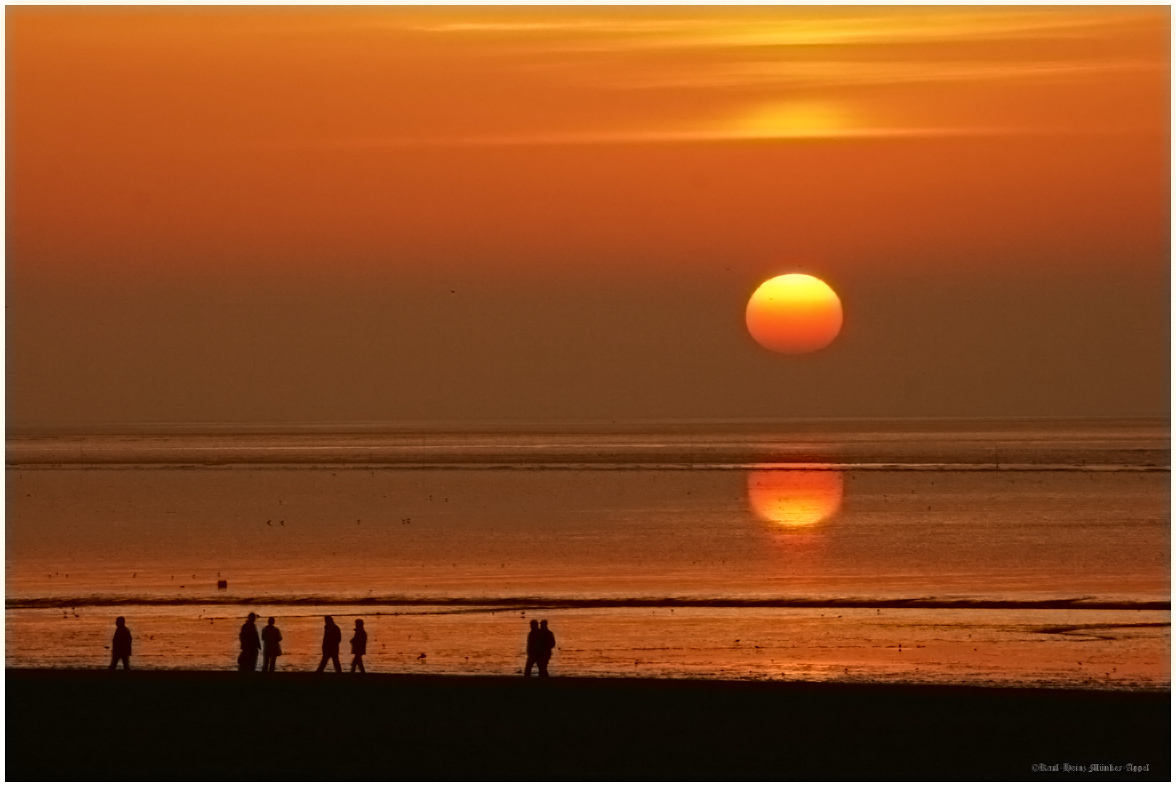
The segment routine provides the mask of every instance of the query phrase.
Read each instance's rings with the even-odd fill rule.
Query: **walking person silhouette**
[[[533,668],[538,661],[542,648],[542,635],[539,629],[539,622],[533,619],[530,622],[530,630],[528,633],[526,643],[526,654],[527,656],[524,676],[529,678]],[[541,666],[539,674],[543,674]]]
[[[548,628],[548,620],[541,620],[539,625],[540,643],[540,648],[537,655],[538,670],[539,677],[544,678],[548,677],[548,672],[547,667],[552,655],[556,643],[554,635]]]
[[[263,645],[263,672],[276,672],[276,658],[282,653],[280,645],[282,638],[281,631],[275,626],[275,617],[270,617],[266,626],[262,629],[261,638]]]
[[[353,637],[350,641],[353,658],[350,669],[353,674],[357,668],[360,673],[366,673],[362,659],[366,652],[367,635],[364,629],[364,624],[362,619],[355,620],[355,633]]]
[[[332,661],[337,673],[342,673],[339,657],[339,648],[341,640],[341,633],[339,628],[334,624],[332,616],[324,616],[324,635],[322,645],[322,658],[315,673],[324,672],[328,659]]]
[[[116,628],[112,642],[112,655],[109,670],[114,671],[118,663],[121,659],[125,670],[129,670],[129,657],[132,651],[132,636],[125,624],[125,617],[119,616],[115,620]]]
[[[242,626],[239,635],[241,651],[238,659],[239,671],[244,672],[256,672],[257,658],[261,646],[255,623],[256,615],[251,612]]]

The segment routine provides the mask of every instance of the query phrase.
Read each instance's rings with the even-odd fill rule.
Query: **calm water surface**
[[[277,617],[285,635],[284,669],[316,665],[322,614],[334,614],[346,632],[360,615],[370,631],[369,670],[508,674],[519,669],[528,617],[548,618],[560,641],[553,667],[562,674],[931,681],[1033,685],[1169,686],[1170,504],[1166,424],[1095,424],[935,424],[897,430],[821,424],[774,431],[510,435],[301,434],[32,436],[8,438],[6,534],[6,665],[86,667],[104,663],[115,616],[126,615],[136,638],[135,662],[140,667],[233,669],[237,629],[246,611]]]

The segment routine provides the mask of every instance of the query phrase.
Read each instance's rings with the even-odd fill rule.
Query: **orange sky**
[[[10,315],[9,359],[16,362],[70,345],[39,305],[79,279],[141,287],[139,326],[160,318],[149,305],[202,282],[224,294],[263,286],[456,289],[455,283],[488,277],[525,289],[530,282],[637,281],[652,294],[676,287],[716,288],[738,302],[765,278],[794,268],[823,276],[844,294],[886,277],[985,277],[1097,277],[1109,269],[1121,276],[1166,277],[1169,263],[1169,11],[1166,7],[458,8],[8,8],[7,23],[7,279],[10,299],[27,303],[24,315]],[[9,385],[18,414],[51,420],[68,411],[84,421],[120,408],[31,404],[73,374],[63,366],[49,374],[35,364]],[[127,342],[110,335],[100,349],[114,362]],[[750,405],[703,405],[708,414],[744,413]],[[345,311],[342,291],[320,302]],[[1125,300],[1113,314],[1140,311]],[[166,410],[181,418],[187,403]]]
[[[552,9],[112,9],[9,8],[8,15],[10,251],[65,262],[84,248],[113,266],[221,266],[244,254],[257,266],[319,266],[326,248],[352,257],[385,258],[396,248],[398,265],[477,244],[526,268],[569,246],[593,249],[607,265],[620,248],[666,255],[707,248],[740,261],[778,254],[781,230],[799,252],[843,259],[865,248],[894,253],[943,242],[1004,244],[1037,245],[1042,226],[1070,234],[1074,245],[1157,241],[1153,226],[1167,210],[1168,62],[1167,9],[889,9],[622,9],[565,7]]]

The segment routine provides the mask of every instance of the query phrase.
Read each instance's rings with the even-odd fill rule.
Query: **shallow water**
[[[548,618],[559,643],[550,668],[555,675],[712,678],[1128,688],[1168,688],[1170,616],[1166,611],[1117,612],[1077,610],[715,609],[696,608],[519,610],[511,608],[353,607],[337,604],[328,607],[344,631],[343,668],[348,669],[347,646],[354,618],[362,617],[369,635],[366,669],[372,672],[443,674],[519,674],[525,660],[524,641],[529,618]],[[105,666],[114,615],[126,615],[135,638],[134,669],[235,669],[235,642],[245,607],[127,607],[7,611],[7,665],[88,668]],[[292,606],[270,609],[284,635],[278,669],[306,671],[318,666],[323,607]]]
[[[372,670],[512,673],[519,668],[526,616],[548,617],[561,640],[553,667],[566,674],[934,681],[1009,684],[1155,686],[1169,683],[1170,475],[1160,464],[1167,428],[1055,426],[1053,432],[990,423],[983,429],[904,433],[826,428],[784,438],[779,434],[436,436],[419,439],[433,453],[424,465],[407,436],[331,435],[95,436],[10,439],[7,473],[6,665],[79,666],[103,663],[115,614],[130,620],[140,667],[232,669],[237,626],[247,610],[277,617],[287,636],[287,668],[313,667],[322,614],[368,619]],[[324,455],[357,441],[368,444],[364,463],[320,463]],[[289,462],[241,462],[250,445],[263,452],[281,449]],[[196,449],[212,451],[216,463],[176,465]],[[997,445],[1001,463],[975,466],[985,444]],[[439,462],[443,452],[510,462]],[[68,446],[86,443],[89,460]]]

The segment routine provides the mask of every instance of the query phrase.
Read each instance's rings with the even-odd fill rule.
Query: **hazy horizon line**
[[[545,420],[506,419],[352,420],[326,421],[129,421],[4,424],[5,436],[132,435],[203,433],[243,434],[258,433],[299,434],[368,432],[389,434],[428,432],[447,433],[508,432],[530,432],[549,433],[610,430],[639,430],[652,428],[763,427],[790,425],[900,423],[908,424],[975,423],[1118,423],[1170,425],[1171,417],[1167,415],[1001,415],[895,416],[875,415],[837,416],[641,418]]]

